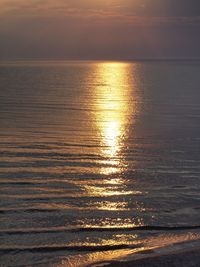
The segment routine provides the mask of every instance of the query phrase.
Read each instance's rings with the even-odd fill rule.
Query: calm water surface
[[[200,62],[149,62],[127,63],[105,62],[14,62],[0,64],[0,266],[79,266],[101,260],[114,258],[147,248],[160,247],[184,241],[200,239],[199,230],[190,228],[200,225],[200,77]]]

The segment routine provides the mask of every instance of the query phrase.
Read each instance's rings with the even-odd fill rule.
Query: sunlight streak
[[[95,120],[99,135],[101,136],[101,144],[102,150],[101,152],[105,158],[106,157],[108,162],[112,162],[113,168],[105,168],[101,171],[105,174],[109,174],[118,172],[121,164],[121,160],[119,159],[123,156],[120,153],[124,145],[125,138],[127,138],[128,126],[128,119],[136,110],[131,100],[133,96],[133,85],[130,79],[130,65],[127,63],[116,63],[110,62],[108,63],[101,63],[96,65],[96,71],[98,75],[95,82],[96,86],[95,91],[96,101],[95,105],[96,107]]]

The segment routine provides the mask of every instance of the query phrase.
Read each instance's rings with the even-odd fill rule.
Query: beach
[[[142,259],[129,261],[125,262],[120,262],[114,261],[108,264],[103,264],[98,266],[115,267],[170,267],[199,267],[200,265],[200,248],[196,248],[196,249],[188,251],[185,251],[174,253],[174,255],[172,251],[171,255],[166,255],[154,256]]]
[[[192,241],[190,242],[179,243],[174,245],[152,249],[147,249],[143,251],[138,252],[122,257],[117,260],[113,259],[112,261],[104,261],[103,262],[92,265],[89,266],[93,267],[148,267],[188,267],[200,267],[200,241]]]

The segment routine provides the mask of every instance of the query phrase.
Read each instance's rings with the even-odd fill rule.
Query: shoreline
[[[128,261],[113,261],[109,263],[105,264],[102,263],[102,267],[104,266],[109,267],[161,267],[191,267],[199,267],[200,265],[200,246],[199,248],[188,250],[190,251],[172,252],[172,253],[167,255],[167,254],[156,255],[145,258],[132,260]]]
[[[199,240],[195,240],[197,241],[193,241],[175,244],[170,246],[157,248],[147,249],[134,253],[125,255],[117,258],[105,261],[97,262],[88,266],[89,267],[200,267],[200,244]]]

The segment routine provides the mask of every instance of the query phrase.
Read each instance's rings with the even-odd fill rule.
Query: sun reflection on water
[[[96,65],[96,72],[94,84],[96,86],[94,91],[95,97],[95,106],[96,110],[95,115],[95,122],[98,133],[101,138],[101,145],[102,149],[101,152],[103,156],[107,158],[107,162],[111,163],[115,166],[104,168],[100,171],[105,174],[112,174],[121,171],[122,166],[121,157],[121,150],[124,145],[124,141],[127,136],[128,127],[127,127],[129,118],[136,110],[134,103],[136,103],[130,100],[133,98],[134,85],[131,81],[130,68],[130,64],[126,63],[100,63]],[[133,70],[133,65],[131,65],[131,70]]]
[[[134,126],[134,121],[138,112],[138,86],[135,79],[137,76],[137,64],[121,63],[107,63],[103,62],[93,64],[86,80],[88,81],[92,99],[90,104],[91,108],[89,121],[91,122],[91,127],[94,134],[94,140],[99,143],[95,147],[95,155],[98,154],[98,159],[95,159],[97,164],[93,170],[96,176],[96,179],[86,179],[78,181],[83,196],[88,197],[87,209],[89,208],[93,211],[101,213],[102,216],[89,219],[85,218],[76,223],[84,226],[84,228],[107,228],[108,230],[112,228],[126,228],[144,225],[143,219],[136,215],[135,217],[128,216],[124,216],[123,213],[129,212],[131,208],[129,200],[144,193],[135,189],[132,181],[130,182],[126,175],[127,162],[125,158],[126,148],[128,143],[129,133],[129,125],[131,119],[131,126]],[[108,237],[108,242],[112,242],[116,245],[119,241],[117,236],[111,240]],[[139,204],[136,210],[138,214]],[[122,240],[122,236],[120,236],[120,243]],[[128,243],[127,239],[123,242]]]
[[[100,144],[98,153],[102,158],[100,167],[96,170],[98,175],[106,175],[106,178],[102,180],[102,184],[98,184],[95,182],[91,184],[83,184],[81,187],[83,191],[89,196],[94,197],[106,197],[136,195],[142,194],[141,192],[134,190],[130,190],[127,185],[128,181],[123,175],[126,165],[123,152],[124,153],[129,133],[128,134],[130,119],[133,126],[137,111],[137,85],[135,81],[135,77],[137,73],[137,64],[106,62],[98,62],[92,66],[92,70],[90,73],[90,82],[92,85],[92,102],[93,109],[91,113],[92,128],[96,131],[96,138]],[[127,209],[127,203],[120,205],[119,200],[116,199],[112,204],[107,204],[104,209],[110,207],[110,209]],[[102,209],[102,205],[96,207]]]

